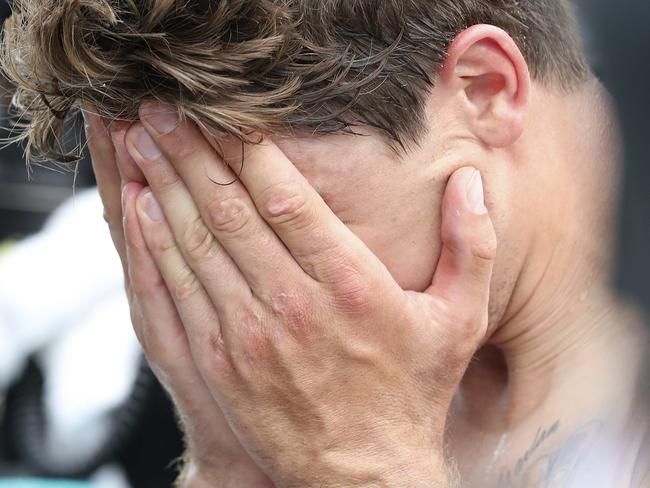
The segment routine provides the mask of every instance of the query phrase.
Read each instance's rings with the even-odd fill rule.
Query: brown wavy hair
[[[520,46],[537,81],[569,89],[588,74],[574,20],[566,0],[36,0],[14,0],[14,15],[6,22],[0,54],[0,64],[5,75],[15,87],[9,111],[18,119],[16,140],[25,140],[28,160],[78,161],[80,154],[63,150],[61,142],[66,120],[75,116],[86,102],[107,119],[135,120],[142,101],[155,99],[175,106],[181,116],[196,121],[202,128],[226,132],[245,140],[252,130],[268,133],[306,129],[314,134],[349,130],[363,124],[379,129],[390,143],[406,147],[424,134],[424,102],[455,36],[469,26],[486,22],[508,31]]]

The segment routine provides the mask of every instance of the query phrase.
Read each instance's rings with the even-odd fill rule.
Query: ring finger
[[[262,299],[285,292],[278,289],[285,282],[297,283],[305,276],[283,244],[258,213],[250,197],[238,182],[228,186],[217,186],[203,172],[229,177],[220,173],[225,167],[202,137],[203,150],[187,156],[184,162],[184,178],[156,146],[157,145],[141,124],[132,128],[127,136],[127,145],[143,171],[170,224],[173,233],[190,267],[196,271],[217,306],[232,302],[219,286],[211,286],[210,277],[215,275],[205,264],[205,256],[217,253],[227,255],[232,266],[238,270],[248,289]],[[199,209],[194,194],[198,192],[204,197],[198,200],[203,204]],[[188,139],[179,143],[186,143],[198,144],[196,140]],[[190,182],[194,193],[189,193]]]

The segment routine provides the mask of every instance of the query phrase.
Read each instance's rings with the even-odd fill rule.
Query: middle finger
[[[150,150],[149,154],[138,157],[134,150],[134,156],[147,176],[154,192],[159,191],[161,200],[168,198],[170,193],[175,192],[183,199],[195,199],[205,223],[242,272],[251,288],[258,297],[267,297],[290,291],[282,289],[284,282],[293,287],[306,277],[282,242],[259,214],[247,191],[205,138],[196,125],[191,123],[176,123],[168,125],[173,129],[168,133],[156,132],[151,125],[136,128],[127,134],[127,142],[133,150],[137,144],[145,151]],[[173,166],[162,152],[173,151],[179,164]],[[182,227],[174,230],[175,235],[184,235]],[[152,179],[157,179],[160,184],[158,188]]]
[[[133,150],[133,137],[145,131],[139,123],[130,128],[125,137],[125,145],[121,152],[128,150],[129,154],[119,157],[133,157],[143,172],[152,191],[163,210],[165,217],[171,228],[179,251],[204,287],[219,312],[223,312],[228,303],[246,304],[251,300],[251,290],[238,268],[205,225],[199,211],[185,186],[169,163],[162,158],[154,160],[143,160],[139,152]]]

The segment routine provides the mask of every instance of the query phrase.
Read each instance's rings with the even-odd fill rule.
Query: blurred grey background
[[[575,0],[579,9],[579,18],[583,21],[586,41],[594,69],[616,100],[620,113],[626,145],[626,171],[625,184],[620,212],[619,267],[617,284],[622,293],[633,298],[650,310],[650,288],[647,283],[650,272],[650,259],[648,255],[650,238],[650,117],[650,97],[648,83],[650,76],[650,4],[649,0],[623,0],[615,2],[608,0]]]

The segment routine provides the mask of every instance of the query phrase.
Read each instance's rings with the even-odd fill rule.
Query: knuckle
[[[373,290],[358,270],[350,268],[342,268],[338,273],[331,286],[336,308],[343,313],[355,315],[363,315],[369,312],[372,307],[374,300]]]
[[[123,217],[121,213],[105,208],[103,214],[103,218],[107,225],[111,233],[123,232]]]
[[[269,355],[272,345],[271,338],[267,332],[261,315],[250,309],[243,309],[235,317],[235,324],[237,328],[237,335],[236,346],[232,349],[231,354],[236,362],[241,365],[253,365]]]
[[[242,199],[237,197],[233,197],[225,200],[217,200],[211,203],[207,208],[207,214],[209,226],[216,232],[234,235],[241,233],[249,224],[251,219],[251,213],[248,207]]]
[[[464,255],[473,257],[483,261],[492,261],[496,258],[497,248],[497,239],[493,230],[487,233],[485,228],[480,225],[476,228],[453,225],[453,223],[445,222],[442,229],[445,245],[453,253],[460,256]]]
[[[283,327],[295,338],[304,338],[309,332],[313,326],[310,310],[309,303],[302,294],[294,291],[281,291],[273,294],[270,299],[270,306],[273,316],[282,323]]]
[[[307,199],[296,183],[280,183],[269,188],[262,194],[262,206],[264,217],[267,221],[281,225],[295,227],[304,227],[311,223],[309,208]]]
[[[490,237],[476,240],[472,243],[471,248],[472,255],[477,258],[483,261],[493,261],[496,259],[497,251],[497,240],[495,236],[491,235]]]
[[[226,347],[221,330],[214,330],[209,333],[207,339],[208,351],[211,356],[215,356],[219,358],[226,358]]]
[[[183,182],[175,169],[169,162],[167,158],[162,155],[155,159],[147,159],[143,160],[139,163],[148,176],[149,185],[155,193],[157,197],[176,191]]]
[[[159,165],[159,167],[156,176],[157,180],[157,184],[160,192],[170,192],[176,189],[180,183],[180,178],[172,168],[165,165]]]
[[[155,256],[164,256],[171,253],[179,252],[178,246],[174,237],[168,230],[164,230],[160,228],[157,228],[150,233],[147,245],[151,253]]]
[[[214,255],[215,247],[215,239],[212,233],[205,224],[202,218],[199,217],[190,223],[183,232],[182,242],[182,246],[188,256],[192,261],[197,262],[205,261],[209,259]]]
[[[469,302],[463,307],[446,300],[433,297],[431,310],[435,310],[432,320],[441,323],[444,327],[447,348],[451,350],[457,357],[462,358],[473,353],[485,338],[488,331],[489,321],[489,315],[487,305],[477,308],[477,304],[473,301]]]
[[[110,227],[115,219],[114,217],[115,213],[114,211],[110,211],[106,206],[103,211],[103,219]]]
[[[176,277],[174,279],[170,291],[173,297],[176,302],[185,302],[201,290],[201,285],[195,274],[185,265],[182,270],[178,272]]]
[[[196,357],[197,365],[201,371],[217,381],[223,381],[230,371],[231,367],[229,352],[226,346],[220,329],[216,328],[208,333],[204,341],[198,344],[199,352]]]
[[[488,327],[488,319],[487,314],[465,314],[457,317],[452,325],[452,330],[456,330],[457,336],[454,342],[461,356],[467,355],[468,351],[472,352],[484,338]]]
[[[153,303],[163,294],[167,292],[167,287],[164,281],[160,275],[154,278],[152,278],[142,273],[134,273],[131,277],[131,285],[134,293],[138,298],[139,301],[147,301]]]

